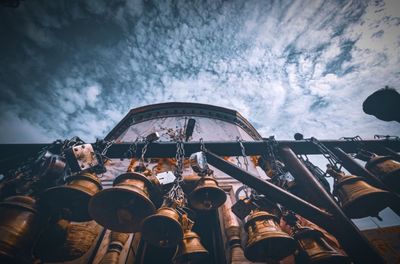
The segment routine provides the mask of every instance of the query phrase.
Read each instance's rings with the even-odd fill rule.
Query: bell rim
[[[130,226],[118,224],[112,225],[104,224],[102,223],[107,223],[108,219],[103,222],[104,218],[98,216],[104,215],[104,210],[99,214],[93,209],[95,203],[99,203],[98,207],[102,208],[103,203],[104,195],[109,195],[117,191],[124,193],[133,194],[131,193],[137,194],[141,194],[138,192],[127,188],[123,186],[114,186],[114,187],[102,190],[93,196],[90,200],[88,208],[89,214],[96,222],[104,227],[113,231],[124,233],[134,233],[139,231],[142,223],[145,218],[150,215],[156,210],[155,206],[151,200],[151,199],[145,196],[141,195],[135,195],[135,198],[138,197],[147,204],[151,208],[144,215],[139,223],[135,223]],[[129,227],[124,227],[124,226],[128,226]],[[98,199],[103,198],[100,200]],[[102,219],[99,221],[97,220]]]
[[[38,212],[37,207],[37,200],[29,196],[19,195],[15,195],[7,198],[1,202],[0,203],[0,207],[7,207],[14,206],[31,211],[31,212],[36,213]],[[30,203],[28,204],[27,202],[26,204],[21,201],[16,201],[8,200],[11,198],[24,198],[22,199]]]
[[[332,252],[327,255],[329,256],[320,254],[322,256],[318,256],[318,254],[314,255],[311,257],[312,261],[312,263],[319,264],[346,264],[350,263],[349,260],[350,260],[348,256],[339,253],[339,252],[332,253],[334,252]]]
[[[149,243],[156,246],[163,247],[161,248],[173,247],[179,244],[179,242],[183,239],[184,235],[183,229],[179,221],[175,219],[162,215],[161,215],[154,214],[147,217],[143,220],[141,225],[142,235],[143,239],[147,241]],[[146,238],[146,232],[144,232],[145,228],[146,225],[150,225],[150,228],[153,224],[148,222],[153,220],[156,218],[162,218],[167,219],[171,221],[170,223],[173,223],[174,227],[175,232],[177,230],[179,235],[176,237],[176,241],[175,243],[175,239],[173,243],[169,243],[168,246],[161,246],[153,240]],[[171,230],[170,227],[169,230]]]
[[[218,187],[218,189],[216,188],[210,188],[207,190],[204,188],[196,191],[196,189],[192,191],[189,195],[189,202],[192,208],[202,211],[209,211],[218,209],[221,206],[226,202],[227,198],[227,196],[224,190]],[[201,204],[201,202],[192,202],[197,200],[194,197],[195,195],[198,196],[200,191],[200,193],[205,192],[205,191],[209,191],[213,192],[217,199],[215,199],[215,203],[209,208],[208,208],[201,206],[197,206]],[[212,196],[211,193],[210,196]]]
[[[348,201],[342,204],[342,209],[348,217],[354,219],[363,218],[369,216],[377,216],[369,213],[368,211],[364,210],[357,214],[359,208],[365,209],[363,208],[369,209],[371,212],[375,210],[377,214],[384,209],[389,206],[390,201],[389,192],[382,190],[381,191],[368,193],[358,198],[353,201]],[[378,194],[381,197],[377,197]],[[363,206],[367,204],[369,206]],[[370,205],[374,205],[373,207]]]
[[[269,258],[276,260],[280,260],[294,253],[296,249],[297,245],[296,241],[289,235],[285,236],[285,235],[272,236],[268,235],[269,240],[260,241],[261,243],[256,244],[256,241],[250,244],[246,243],[245,249],[244,250],[244,254],[247,259],[253,262],[260,262],[264,261]],[[285,246],[277,246],[275,250],[269,250],[276,254],[267,254],[268,250],[266,250],[267,246],[262,244],[269,243],[271,246],[278,245],[282,240],[285,244]],[[259,256],[258,252],[262,252],[263,254],[260,258]],[[272,237],[275,241],[276,242],[270,241]],[[276,240],[281,240],[277,242]]]
[[[75,208],[73,206],[69,206],[66,194],[79,195],[79,197],[83,199],[85,204],[89,204],[90,201],[94,194],[85,188],[81,188],[77,189],[67,185],[58,186],[47,189],[40,197],[40,202],[46,207],[51,207],[49,208],[60,210],[64,208],[69,209]],[[87,208],[84,213],[84,214],[78,217],[72,213],[72,216],[65,219],[78,222],[83,222],[92,220],[91,216],[90,216]],[[53,199],[50,199],[52,195]]]

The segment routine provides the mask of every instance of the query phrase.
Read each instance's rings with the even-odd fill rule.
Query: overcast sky
[[[264,136],[274,135],[279,139],[290,139],[295,132],[327,139],[358,135],[369,139],[375,134],[400,135],[400,125],[395,122],[385,122],[362,113],[362,102],[372,92],[386,85],[399,89],[400,81],[400,0],[378,1],[214,1],[124,1],[95,0],[91,1],[28,1],[22,1],[18,9],[0,8],[0,143],[13,142],[47,142],[76,135],[90,142],[97,137],[104,137],[130,109],[153,103],[180,101],[207,103],[239,110]]]

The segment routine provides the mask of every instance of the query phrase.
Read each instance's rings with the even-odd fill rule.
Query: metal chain
[[[249,170],[249,164],[248,162],[246,153],[245,148],[243,144],[243,141],[238,135],[236,139],[240,146],[244,164],[246,172],[247,171]],[[248,185],[243,184],[243,189],[245,193],[246,198],[248,198],[252,197],[256,195],[256,192],[252,189],[247,186]],[[236,156],[238,167],[242,168],[242,165],[240,161],[239,156]],[[250,196],[249,194],[250,191]]]
[[[279,176],[285,174],[285,173],[282,168],[277,162],[276,154],[277,144],[278,144],[273,136],[270,136],[267,142],[267,155],[268,155],[271,167],[271,169],[274,175]]]
[[[313,137],[312,137],[309,139],[306,140],[312,143],[319,149],[321,153],[328,161],[334,170],[339,171],[341,171],[342,165],[340,159],[330,150],[323,144],[320,141]]]
[[[149,141],[145,138],[141,140],[145,143],[142,149],[140,159],[140,164],[141,166],[145,166],[145,162],[144,157],[147,151],[148,146],[151,142]]]
[[[168,199],[173,202],[179,207],[183,207],[186,203],[184,191],[183,190],[181,184],[183,181],[183,176],[182,178],[185,155],[184,146],[184,145],[181,138],[178,138],[176,146],[177,149],[175,158],[176,160],[176,168],[175,175],[176,177],[174,185],[172,186],[167,195],[167,199]]]
[[[201,138],[199,139],[200,145],[200,149],[202,152],[206,152],[207,151],[204,143],[203,138]]]
[[[106,155],[109,149],[115,142],[115,140],[110,140],[112,141],[106,141],[106,144],[104,148],[101,153],[102,158],[103,157],[106,157],[108,160],[108,157]]]

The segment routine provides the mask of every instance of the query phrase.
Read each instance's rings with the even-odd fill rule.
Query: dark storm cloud
[[[400,75],[398,71],[400,58],[399,43],[399,6],[397,1],[380,2],[350,1],[336,2],[320,1],[197,1],[94,1],[24,1],[18,9],[0,9],[0,68],[1,87],[0,94],[0,142],[17,141],[47,141],[77,135],[87,140],[103,136],[132,108],[147,104],[169,101],[186,101],[208,103],[236,109],[241,112],[265,135],[274,134],[279,138],[287,138],[297,131],[326,138],[355,135],[371,136],[375,133],[399,134],[398,124],[383,122],[363,114],[361,104],[368,94],[385,85],[398,86]]]

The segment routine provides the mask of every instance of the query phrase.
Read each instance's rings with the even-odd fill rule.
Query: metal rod
[[[373,185],[377,187],[387,189],[380,179],[378,178],[366,169],[356,162],[356,161],[340,148],[336,147],[331,150],[339,157],[340,161],[341,160],[342,164],[344,167],[346,169],[351,173],[355,175],[364,177],[365,178]]]
[[[341,149],[339,148],[334,148],[333,151],[341,160],[344,167],[352,174],[363,177],[370,183],[375,186],[382,189],[392,191],[391,193],[392,199],[390,207],[396,214],[400,216],[400,195],[394,192],[391,188],[391,186],[386,185],[377,177],[358,163],[350,156]]]
[[[20,163],[37,154],[41,150],[50,144],[0,144],[0,174],[15,167]],[[220,141],[216,142],[204,142],[207,148],[214,153],[221,156],[242,156],[241,149],[237,141]],[[174,157],[176,153],[176,142],[155,142],[150,144],[146,153],[146,157],[152,158],[161,157]],[[318,148],[310,142],[302,140],[298,141],[292,140],[277,140],[278,144],[290,147],[296,154],[320,154]],[[348,153],[356,153],[358,146],[354,141],[336,140],[320,140],[320,142],[329,148],[339,147]],[[251,156],[264,154],[267,147],[268,138],[261,141],[255,141],[243,142],[247,155]],[[127,152],[132,143],[118,143],[111,146],[106,155],[111,158],[124,158],[124,154]],[[395,151],[400,151],[400,140],[364,140],[363,142],[366,147],[372,147],[377,144],[383,147],[389,147]],[[200,150],[200,142],[185,142],[184,147],[187,155]],[[138,143],[136,155],[139,156],[145,143]],[[62,148],[59,144],[58,149]]]
[[[288,169],[292,173],[296,180],[304,183],[312,187],[314,193],[321,199],[329,212],[333,214],[334,220],[333,224],[331,221],[326,223],[319,221],[319,219],[314,220],[315,223],[325,228],[337,238],[345,250],[356,263],[385,263],[383,259],[372,245],[368,241],[363,234],[359,232],[358,228],[354,224],[344,213],[332,197],[315,178],[312,174],[297,157],[296,154],[288,147],[284,146],[280,148],[280,156]],[[305,217],[312,221],[313,221],[306,216]]]
[[[236,166],[213,153],[207,150],[206,153],[207,162],[213,166],[227,174],[233,178],[252,188],[258,192],[265,195],[269,198],[273,199],[274,201],[283,205],[289,209],[307,217],[312,221],[325,222],[333,220],[331,215],[315,206],[269,182],[261,179],[254,175]]]

